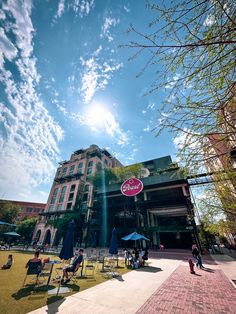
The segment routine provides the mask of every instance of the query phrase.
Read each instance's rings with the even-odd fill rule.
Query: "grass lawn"
[[[33,290],[34,285],[30,284],[31,278],[27,279],[25,287],[22,287],[23,282],[26,272],[25,266],[28,260],[33,257],[33,253],[14,251],[0,251],[0,268],[5,263],[9,254],[13,254],[14,260],[13,266],[8,270],[0,270],[0,313],[9,314],[24,314],[28,312],[61,299],[67,296],[94,286],[107,280],[99,270],[101,269],[101,265],[99,265],[94,277],[82,278],[77,280],[76,284],[69,284],[66,286],[70,289],[70,293],[59,295],[48,295],[47,290],[52,289],[58,286],[58,283],[53,283],[47,288],[41,285]],[[119,267],[118,271],[121,275],[129,271],[124,265],[123,261],[119,261]],[[42,254],[39,256],[43,259],[49,256],[52,259],[59,259],[57,256],[48,254]],[[60,263],[59,265],[54,265],[55,268],[60,267]],[[55,277],[55,271],[54,271],[52,277]]]

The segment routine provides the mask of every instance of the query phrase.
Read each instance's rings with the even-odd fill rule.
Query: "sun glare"
[[[115,117],[104,105],[96,103],[93,103],[92,105],[88,107],[85,113],[84,120],[84,124],[88,126],[91,130],[98,132],[104,132],[104,131],[111,136],[114,136],[115,132],[119,129],[119,125],[115,118]]]
[[[103,127],[106,122],[109,112],[103,105],[97,104],[92,104],[88,109],[87,114],[87,118],[91,121],[91,125],[95,127],[95,128],[102,127]]]

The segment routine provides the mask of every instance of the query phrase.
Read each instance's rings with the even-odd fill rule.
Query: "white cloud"
[[[131,164],[135,161],[136,157],[138,151],[137,144],[133,143],[134,144],[130,144],[123,148],[122,147],[122,151],[118,150],[120,151],[113,150],[112,152],[112,155],[122,162],[122,164],[127,165]]]
[[[214,24],[215,23],[216,23],[215,17],[213,15],[209,14],[205,20],[203,24],[205,26],[210,26]]]
[[[17,55],[17,50],[15,46],[12,43],[7,37],[3,28],[0,27],[0,50],[2,51],[3,57],[4,57],[10,61],[12,61]]]
[[[150,132],[151,130],[150,126],[148,126],[144,128],[143,131],[146,132]]]
[[[52,175],[55,169],[54,160],[58,160],[59,149],[58,148],[58,141],[62,140],[63,131],[46,110],[37,93],[36,88],[41,76],[37,73],[36,64],[36,59],[33,55],[33,46],[32,42],[34,31],[30,17],[31,13],[31,1],[25,1],[21,4],[20,1],[9,0],[3,5],[3,10],[12,16],[12,20],[8,22],[8,27],[10,27],[15,36],[15,48],[18,52],[16,64],[21,78],[15,81],[13,75],[10,70],[5,69],[4,64],[1,64],[0,73],[0,82],[2,85],[7,99],[7,103],[0,103],[0,122],[2,133],[0,139],[0,170],[1,174],[0,183],[0,190],[5,198],[21,198],[29,194],[34,188],[35,194],[37,186],[44,182],[48,182]],[[10,47],[7,45],[3,53],[6,57],[6,49]],[[11,61],[15,61],[12,57]]]
[[[81,18],[82,18],[88,15],[94,7],[94,0],[60,0],[58,4],[57,11],[53,19],[53,24],[55,23],[57,19],[61,18],[64,13],[70,10],[72,10],[75,14],[75,15],[80,17]]]
[[[117,19],[110,17],[106,17],[104,21],[104,24],[103,24],[100,36],[102,38],[107,38],[109,42],[113,41],[113,38],[110,31],[111,28],[117,26],[115,25],[119,24],[120,20],[118,19]]]
[[[130,11],[130,9],[128,7],[124,5],[124,7],[123,7],[126,12],[129,13]]]
[[[58,8],[57,12],[56,17],[60,18],[62,15],[65,9],[65,0],[60,0],[58,4]]]
[[[170,89],[174,87],[179,79],[180,79],[181,75],[181,74],[178,73],[174,75],[171,81],[170,78],[168,84],[165,85],[166,90],[167,89]]]
[[[148,110],[155,110],[155,104],[154,103],[150,103],[147,107]]]
[[[80,61],[83,68],[82,73],[80,93],[81,93],[86,103],[89,103],[93,97],[96,91],[104,89],[107,85],[112,76],[113,72],[118,71],[122,66],[121,62],[118,64],[111,60],[101,63],[99,61],[99,54],[102,50],[102,47],[99,47],[92,55],[89,59],[85,60],[81,56]]]
[[[179,135],[174,138],[173,141],[174,144],[177,149],[181,149],[184,147],[186,147],[191,150],[195,150],[199,152],[200,155],[201,149],[201,144],[199,141],[199,137],[197,134],[195,135],[192,134],[191,130],[184,128],[185,129],[181,132],[179,132]]]

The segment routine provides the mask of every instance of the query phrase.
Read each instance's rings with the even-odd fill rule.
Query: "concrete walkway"
[[[80,292],[30,313],[37,314],[47,313],[52,314],[56,313],[71,314],[132,314],[136,313],[141,314],[179,313],[224,314],[236,314],[236,287],[231,279],[236,279],[236,261],[230,257],[225,255],[212,255],[213,259],[206,256],[202,257],[206,268],[205,270],[196,270],[197,275],[191,275],[189,271],[188,263],[183,261],[183,259],[171,259],[167,258],[155,259],[150,259],[150,266],[125,274],[122,278],[112,279],[94,287]]]
[[[127,273],[120,278],[110,280],[86,290],[65,298],[64,301],[59,301],[39,309],[32,312],[32,314],[53,313],[73,314],[77,313],[84,314],[119,314],[123,313],[127,314],[135,313],[167,278],[171,275],[176,268],[181,264],[181,260],[171,260],[165,259],[159,260],[149,259],[150,265],[151,266],[138,269]]]

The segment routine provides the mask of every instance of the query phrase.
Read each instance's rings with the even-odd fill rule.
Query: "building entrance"
[[[160,232],[160,243],[164,245],[165,248],[174,249],[191,249],[192,243],[192,237],[190,233],[188,232]]]

